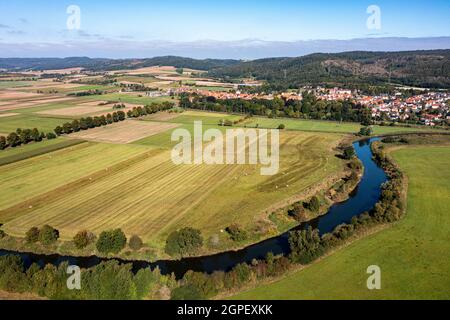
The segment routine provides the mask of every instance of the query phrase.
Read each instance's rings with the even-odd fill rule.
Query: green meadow
[[[27,128],[31,129],[36,128],[41,131],[48,132],[53,132],[56,126],[61,125],[68,120],[67,119],[59,118],[47,117],[43,117],[38,115],[26,114],[19,115],[0,118],[0,133],[9,133],[14,131],[18,128]]]
[[[273,129],[278,128],[280,124],[284,124],[287,130],[314,131],[344,133],[358,133],[362,126],[358,123],[325,121],[313,120],[306,120],[283,118],[273,119],[256,117],[250,119],[242,124],[248,127],[270,128]],[[423,128],[411,127],[411,128],[396,126],[373,126],[373,131],[375,135],[395,133],[422,132],[435,132],[440,130],[428,128]]]
[[[450,248],[450,172],[449,168],[450,147],[421,146],[401,149],[393,152],[393,156],[409,179],[407,214],[405,218],[388,229],[358,241],[322,260],[277,282],[260,286],[255,289],[236,295],[233,299],[450,299],[450,265],[448,259]],[[366,271],[370,265],[377,265],[381,268],[382,290],[369,291],[366,286],[367,276]]]

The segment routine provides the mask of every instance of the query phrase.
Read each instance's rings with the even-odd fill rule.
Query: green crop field
[[[37,82],[31,81],[0,81],[0,89],[17,88],[23,88],[32,86],[32,85]]]
[[[0,173],[0,178],[3,182],[0,198],[0,222],[5,223],[3,228],[8,234],[23,236],[31,226],[49,224],[59,229],[62,240],[70,240],[76,232],[85,229],[98,233],[103,230],[120,227],[129,235],[137,234],[154,248],[162,248],[169,232],[184,226],[200,228],[206,238],[236,222],[250,228],[259,222],[266,222],[267,214],[264,210],[276,203],[296,195],[330,176],[343,168],[343,162],[334,156],[333,148],[343,136],[321,133],[312,133],[286,132],[281,135],[281,146],[280,173],[274,176],[261,176],[258,165],[173,165],[170,156],[170,150],[135,144],[122,146],[87,143],[6,166]]]
[[[278,128],[279,124],[284,124],[287,130],[312,131],[345,133],[358,133],[362,126],[358,123],[354,123],[344,122],[342,123],[330,121],[306,120],[282,118],[277,119],[261,118],[252,118],[242,124],[248,127],[253,127],[257,126],[260,128]],[[439,130],[428,128],[410,128],[397,126],[393,127],[387,126],[373,126],[373,131],[375,135],[394,133],[423,132],[435,132]]]
[[[5,133],[9,133],[14,131],[18,128],[27,128],[31,129],[36,128],[42,131],[48,132],[52,132],[56,126],[61,125],[65,122],[67,122],[67,119],[59,118],[44,117],[37,115],[26,114],[16,115],[17,116],[4,117],[0,118],[0,132]]]
[[[86,100],[113,101],[133,104],[140,105],[144,105],[154,103],[159,103],[167,101],[177,103],[177,99],[172,99],[169,97],[156,97],[158,98],[148,97],[144,96],[140,97],[137,95],[126,94],[120,93],[112,93],[108,94],[94,96],[82,97],[81,100]]]
[[[358,241],[326,258],[298,272],[270,285],[263,285],[251,291],[235,296],[234,299],[450,299],[450,269],[447,256],[450,251],[450,169],[450,147],[421,146],[398,150],[392,154],[409,178],[408,207],[406,218],[388,229]],[[381,268],[382,290],[369,291],[366,286],[367,275],[366,270],[369,265],[377,265]]]
[[[14,148],[9,148],[0,152],[0,166],[24,160],[48,153],[59,150],[82,143],[85,141],[72,139],[58,138],[60,139],[46,140],[36,143],[31,143],[26,145],[22,145]]]

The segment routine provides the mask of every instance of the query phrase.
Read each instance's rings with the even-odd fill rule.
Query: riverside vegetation
[[[0,258],[0,289],[13,292],[25,292],[30,291],[54,299],[134,299],[151,298],[198,299],[212,298],[220,293],[232,292],[262,280],[281,276],[299,265],[309,264],[335,248],[342,245],[351,238],[362,234],[376,226],[394,222],[401,218],[405,208],[405,196],[403,188],[405,182],[403,174],[384,152],[382,144],[373,143],[373,152],[376,159],[389,175],[390,180],[384,185],[380,200],[372,210],[352,219],[351,223],[338,226],[333,232],[320,236],[318,231],[311,228],[291,232],[288,238],[292,253],[288,256],[275,256],[269,252],[265,260],[255,260],[250,264],[241,263],[228,272],[215,272],[210,275],[203,273],[188,271],[179,282],[173,276],[162,276],[158,270],[142,269],[134,275],[131,264],[120,264],[115,261],[104,262],[92,268],[85,270],[81,291],[69,291],[66,286],[67,276],[65,272],[67,265],[57,267],[49,265],[42,269],[35,265],[25,270],[23,263],[19,257],[6,255]],[[174,250],[189,250],[202,244],[201,235],[191,228],[170,236],[167,242],[168,247]],[[126,239],[119,229],[100,235],[97,244],[112,252],[125,246]],[[318,198],[312,197],[307,206],[311,210],[317,210]],[[46,225],[44,233],[56,236],[57,231]],[[233,226],[227,231],[234,236],[239,235],[238,227]],[[47,241],[47,237],[40,237],[42,230],[33,230],[40,235],[36,238],[40,241]],[[176,246],[180,243],[192,243],[188,247]],[[180,241],[185,236],[193,241],[186,242]],[[81,238],[90,236],[86,233]]]

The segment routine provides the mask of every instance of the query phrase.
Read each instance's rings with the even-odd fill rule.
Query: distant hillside
[[[296,58],[275,58],[256,60],[209,71],[210,76],[227,79],[231,78],[254,77],[259,80],[267,80],[270,85],[288,88],[295,88],[299,86],[329,84],[333,85],[360,84],[385,84],[389,82],[403,85],[436,88],[450,88],[450,50],[434,50],[428,51],[393,52],[353,52],[334,54],[314,54]]]
[[[0,58],[0,69],[15,70],[46,70],[70,68],[77,67],[81,67],[92,70],[108,70],[131,69],[135,69],[143,67],[158,66],[173,66],[179,68],[188,68],[207,71],[216,68],[231,66],[242,62],[238,60],[227,60],[211,59],[199,60],[188,58],[169,56],[144,59],[124,59],[120,60],[108,59],[93,59],[85,57],[57,58]]]

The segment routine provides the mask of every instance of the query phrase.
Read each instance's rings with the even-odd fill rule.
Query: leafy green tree
[[[37,142],[42,141],[41,135],[37,128],[34,128],[31,132],[31,136],[33,141]]]
[[[344,158],[348,160],[349,160],[355,157],[356,154],[353,146],[349,146],[344,149]]]
[[[36,243],[39,239],[39,229],[36,227],[32,227],[26,232],[26,236],[25,238],[27,243]]]
[[[359,134],[363,136],[371,136],[373,132],[373,131],[372,127],[369,126],[361,128]]]
[[[54,130],[55,134],[59,136],[63,133],[63,128],[61,126],[57,126]]]
[[[126,115],[125,112],[121,111],[119,111],[117,112],[118,120],[120,121],[124,121],[126,119]]]
[[[10,133],[7,137],[7,141],[9,146],[11,147],[15,147],[21,145],[21,141],[17,133],[12,132],[14,133]]]
[[[320,201],[318,197],[317,196],[313,196],[308,204],[308,209],[312,211],[313,212],[318,212],[320,208]]]
[[[203,244],[203,238],[200,231],[192,228],[187,227],[178,231],[175,231],[170,234],[166,242],[165,250],[169,255],[174,256],[178,255],[182,256],[189,255],[197,251]]]
[[[289,237],[289,242],[291,250],[291,260],[294,262],[298,262],[302,264],[307,264],[314,260],[322,254],[324,250],[318,230],[310,227],[305,230],[299,230],[290,232]]]
[[[80,125],[80,121],[76,120],[73,120],[71,124],[71,126],[74,132],[79,132],[81,129]]]
[[[4,150],[7,146],[8,145],[7,142],[6,138],[4,136],[0,136],[0,150]]]
[[[49,245],[55,242],[59,239],[59,231],[56,229],[48,225],[44,225],[39,231],[39,240],[42,244],[47,245]]]
[[[46,137],[48,140],[52,140],[57,138],[57,136],[53,133],[49,132],[51,133],[47,133]]]
[[[125,246],[127,242],[126,236],[121,229],[111,230],[102,232],[99,237],[96,244],[97,249],[100,253],[107,254],[112,253],[116,254],[120,252]]]

